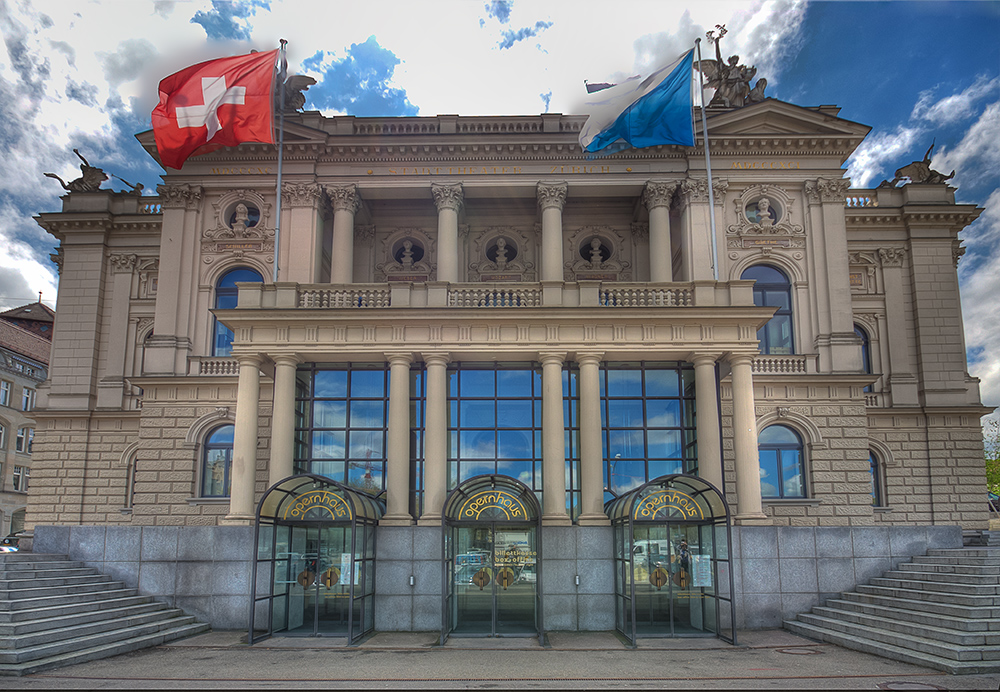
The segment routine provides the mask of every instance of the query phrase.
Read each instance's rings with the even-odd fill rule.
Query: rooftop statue
[[[77,149],[72,150],[82,161],[80,168],[82,173],[81,177],[67,183],[61,179],[58,175],[51,173],[44,173],[45,176],[58,180],[65,190],[71,192],[86,192],[97,191],[103,181],[108,180],[108,176],[102,169],[90,165],[89,163]]]
[[[285,96],[282,110],[286,112],[294,112],[300,110],[304,107],[306,98],[303,92],[316,83],[315,79],[311,77],[303,75],[292,75],[287,78],[285,82]]]
[[[722,59],[720,44],[722,37],[728,33],[725,25],[716,25],[718,36],[715,35],[715,31],[708,31],[706,35],[709,43],[715,44],[716,60],[700,60],[695,65],[707,78],[706,86],[715,89],[715,94],[708,106],[742,107],[751,103],[756,103],[765,100],[764,90],[767,83],[766,79],[760,78],[752,89],[750,85],[758,70],[753,66],[739,65],[739,55],[731,55],[726,62]]]
[[[911,183],[922,184],[941,184],[953,178],[955,174],[955,169],[947,176],[930,168],[931,153],[935,145],[933,140],[922,161],[915,161],[895,171],[895,177],[891,182],[883,180],[879,187],[895,187],[901,180],[907,180]]]

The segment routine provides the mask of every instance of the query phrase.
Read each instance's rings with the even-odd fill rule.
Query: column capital
[[[360,205],[360,196],[354,183],[346,186],[324,186],[324,189],[335,211],[349,211],[352,213],[356,213]]]
[[[643,203],[650,210],[657,207],[669,207],[675,191],[678,187],[679,183],[675,181],[647,181],[642,194]]]
[[[565,362],[567,356],[567,352],[539,352],[539,360],[544,365],[549,363],[556,362],[561,365]]]
[[[710,364],[714,365],[719,359],[722,353],[716,352],[695,352],[688,356],[687,360],[695,365],[704,364]]]
[[[116,253],[109,255],[109,261],[113,269],[113,273],[132,273],[137,261],[137,256],[133,254],[120,254]]]
[[[878,257],[883,267],[901,267],[906,254],[905,247],[889,247],[887,248],[882,248],[878,250]]]
[[[452,361],[449,352],[428,352],[421,354],[423,360],[426,365],[430,365],[432,364],[445,366]]]
[[[743,353],[731,353],[726,356],[726,359],[731,366],[744,365],[751,366],[755,355]]]
[[[538,204],[543,210],[550,208],[556,208],[560,210],[564,207],[568,192],[568,183],[564,182],[551,183],[539,182],[536,187],[536,193]]]
[[[283,182],[282,187],[282,198],[284,203],[289,207],[313,206],[319,203],[323,196],[323,189],[318,183],[290,182]]]
[[[577,352],[575,355],[575,361],[580,365],[599,365],[602,361],[605,354],[603,351],[586,351],[584,352]]]
[[[260,355],[254,354],[241,354],[234,356],[242,368],[243,365],[254,366],[260,368],[263,363],[263,359]]]
[[[280,354],[278,355],[271,355],[271,360],[277,365],[287,365],[296,366],[302,362],[302,358],[296,354]]]
[[[201,203],[203,195],[203,190],[202,186],[183,184],[175,184],[165,185],[157,185],[157,193],[159,194],[161,206],[165,208],[195,209],[199,207]]]
[[[412,353],[406,352],[387,352],[383,354],[390,365],[403,364],[409,365],[414,361]]]
[[[443,183],[431,183],[431,192],[436,206],[439,212],[446,209],[458,212],[464,203],[464,194],[462,184],[460,183],[447,184]]]

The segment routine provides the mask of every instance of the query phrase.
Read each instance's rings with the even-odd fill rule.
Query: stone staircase
[[[78,562],[69,561],[66,556],[25,553],[0,553],[0,676],[15,676],[116,655],[207,631],[210,627],[179,611],[154,601]]]
[[[845,647],[954,674],[983,674],[1000,673],[1000,546],[929,550],[926,556],[918,557],[849,592],[783,625],[793,633]]]

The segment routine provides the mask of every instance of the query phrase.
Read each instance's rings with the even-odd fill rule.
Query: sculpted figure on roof
[[[759,79],[752,89],[750,83],[756,75],[757,69],[753,66],[739,65],[739,55],[730,56],[727,62],[723,60],[720,47],[721,38],[728,32],[724,25],[716,25],[718,32],[717,37],[715,30],[706,33],[709,43],[715,44],[716,60],[702,60],[694,65],[707,77],[706,87],[716,89],[715,94],[708,106],[739,107],[764,100],[764,89],[767,83],[765,79]]]

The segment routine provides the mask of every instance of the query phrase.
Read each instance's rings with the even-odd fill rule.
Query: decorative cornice
[[[961,239],[955,238],[952,242],[952,257],[954,266],[957,267],[961,258],[966,252],[966,247],[962,245]]]
[[[351,184],[344,186],[324,186],[325,191],[330,200],[335,211],[348,211],[352,213],[356,213],[360,205],[360,197],[355,184]]]
[[[431,183],[431,191],[436,207],[440,211],[447,209],[457,212],[460,210],[464,202],[463,188],[461,183],[448,184],[438,183]]]
[[[64,251],[61,245],[56,248],[55,252],[49,255],[50,260],[56,265],[58,274],[61,275],[63,267],[64,257]]]
[[[131,273],[135,267],[137,259],[136,255],[130,254],[110,254],[109,260],[114,273]]]
[[[649,211],[657,207],[669,207],[673,197],[674,192],[677,190],[679,183],[675,181],[646,181],[642,195],[643,202]]]
[[[203,187],[184,184],[174,184],[170,185],[161,185],[157,186],[157,191],[160,197],[160,203],[163,208],[172,208],[195,209],[199,206],[202,200],[203,192]]]
[[[283,200],[288,206],[293,207],[313,206],[322,200],[323,190],[319,184],[313,183],[306,183],[286,182],[282,184],[282,196]]]
[[[536,193],[538,204],[543,211],[550,208],[554,208],[562,210],[565,204],[568,191],[568,183],[564,182],[556,183],[547,183],[539,182],[536,187]]]
[[[906,253],[905,248],[899,247],[894,248],[882,248],[878,250],[879,259],[883,267],[901,267]]]

